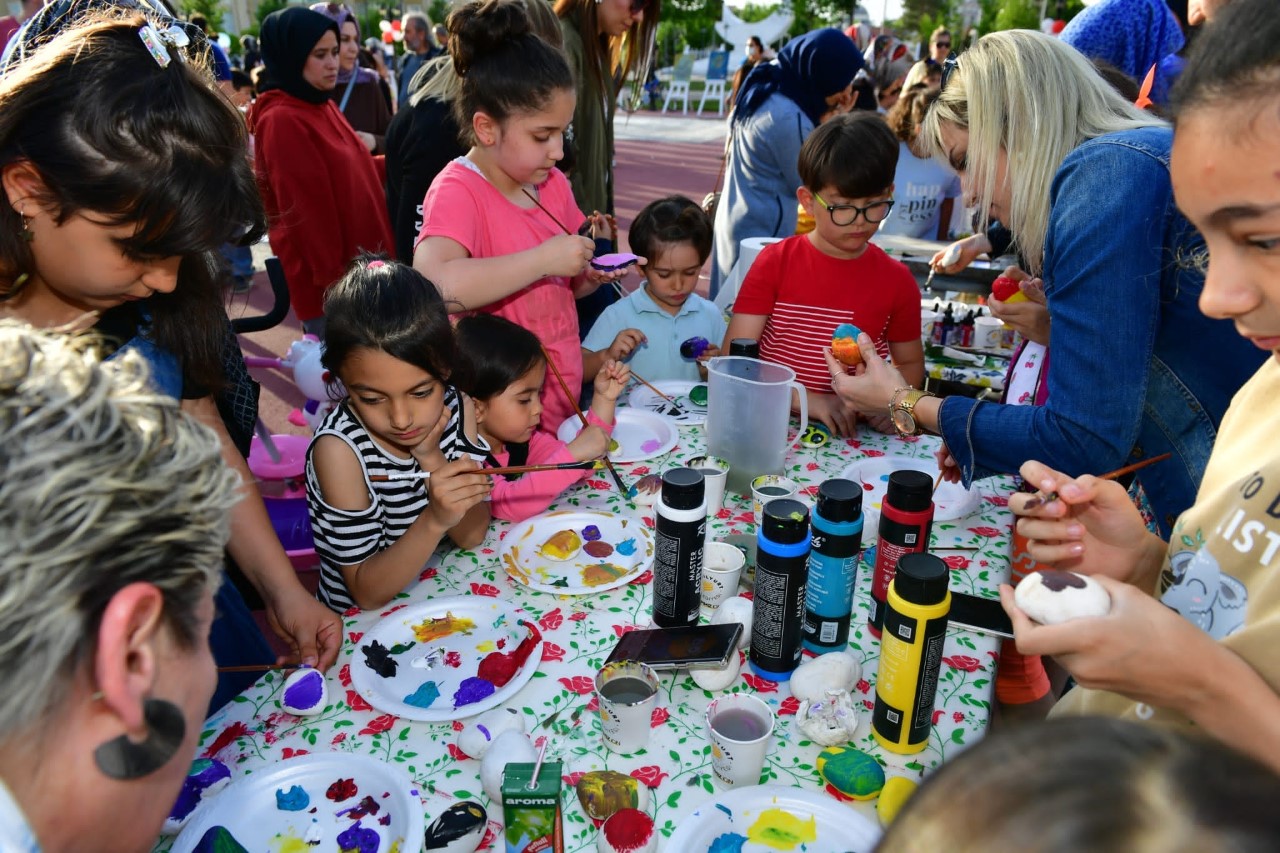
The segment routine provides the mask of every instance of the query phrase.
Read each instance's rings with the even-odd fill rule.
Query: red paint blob
[[[632,808],[618,810],[605,821],[602,830],[607,841],[622,853],[639,850],[647,844],[652,836],[654,828],[653,820],[646,812]]]
[[[530,635],[523,640],[514,651],[508,653],[498,652],[491,653],[482,660],[477,671],[477,677],[489,681],[499,690],[510,681],[528,659],[541,637],[540,633],[533,623],[521,619],[522,624],[530,631]]]
[[[326,797],[336,802],[342,802],[356,795],[358,790],[353,778],[349,779],[345,779],[339,778],[329,786],[326,793]]]

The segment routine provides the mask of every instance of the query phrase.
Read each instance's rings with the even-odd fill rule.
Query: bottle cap
[[[932,505],[933,479],[924,472],[908,469],[895,471],[890,474],[884,502],[907,512],[919,512],[927,509]]]
[[[730,341],[729,355],[753,358],[759,359],[759,344],[756,339],[744,338],[737,338]]]
[[[833,523],[854,522],[862,513],[862,486],[847,479],[830,479],[822,483],[819,487],[816,504],[816,514]]]
[[[673,510],[685,510],[696,509],[703,504],[705,492],[704,476],[700,472],[692,468],[683,467],[670,469],[662,474],[661,501]]]
[[[908,602],[921,605],[933,605],[942,602],[949,592],[949,569],[942,559],[932,554],[921,552],[913,552],[901,555],[893,581],[893,587],[899,597]]]
[[[797,500],[778,498],[770,501],[764,505],[763,516],[763,532],[766,538],[779,544],[795,544],[804,541],[809,532],[809,511],[806,505]]]

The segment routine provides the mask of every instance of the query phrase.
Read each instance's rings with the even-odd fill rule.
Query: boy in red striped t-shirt
[[[737,298],[723,348],[734,338],[758,338],[761,358],[791,367],[807,390],[809,416],[841,436],[853,433],[856,414],[834,395],[823,351],[831,345],[832,333],[839,324],[852,323],[872,337],[881,356],[889,356],[908,382],[919,388],[924,379],[924,354],[921,340],[920,289],[907,267],[868,242],[892,207],[893,182],[899,150],[897,139],[878,114],[861,112],[834,117],[813,130],[800,151],[798,167],[804,185],[797,189],[798,201],[817,223],[813,231],[766,246],[750,269]],[[891,431],[887,418],[875,426]]]

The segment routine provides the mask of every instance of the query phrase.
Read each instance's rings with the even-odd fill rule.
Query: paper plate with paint
[[[840,477],[864,485],[863,509],[868,518],[878,521],[881,504],[884,499],[890,473],[900,470],[913,470],[922,472],[935,479],[940,471],[935,458],[918,458],[898,456],[867,457],[853,463],[841,472]],[[977,509],[981,501],[981,494],[975,490],[964,488],[962,484],[942,482],[932,496],[935,506],[934,521],[945,521],[963,518]]]
[[[421,852],[424,833],[423,808],[416,783],[402,768],[365,755],[322,752],[303,755],[269,765],[233,782],[223,792],[200,806],[172,847],[172,853],[191,853],[196,850],[350,850],[413,853]]]
[[[698,807],[689,818],[682,818],[679,826],[667,842],[665,849],[685,853],[736,851],[740,853],[777,853],[782,850],[803,853],[871,853],[882,832],[876,823],[829,796],[816,791],[771,785],[745,787],[718,794]]]
[[[536,516],[512,527],[502,541],[500,559],[509,576],[518,582],[535,590],[560,595],[593,594],[625,585],[652,566],[655,539],[639,518],[592,511],[557,511]]]
[[[509,602],[488,596],[464,596],[435,599],[424,604],[393,609],[357,642],[350,666],[354,687],[374,708],[408,719],[431,722],[465,719],[497,706],[518,692],[531,679],[541,659],[542,639],[534,620]]]
[[[699,382],[668,380],[653,382],[653,385],[675,401],[675,405],[659,396],[651,389],[641,384],[636,384],[629,393],[628,403],[633,409],[650,411],[670,418],[682,426],[691,426],[705,423],[707,416],[707,384]]]
[[[618,408],[616,412],[615,421],[609,458],[616,463],[631,463],[658,458],[676,447],[678,431],[674,423],[668,418],[650,411],[636,408]],[[575,416],[562,423],[557,431],[557,438],[567,443],[573,440],[581,430],[581,421]]]

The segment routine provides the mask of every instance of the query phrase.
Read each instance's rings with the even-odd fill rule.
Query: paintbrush
[[[254,664],[248,665],[217,666],[216,670],[220,673],[259,672],[275,670],[280,670],[299,669],[304,668],[299,664]]]
[[[1165,460],[1171,457],[1172,453],[1165,453],[1123,467],[1099,476],[1098,479],[1107,480],[1113,480]],[[1023,510],[1029,510],[1034,509],[1058,499],[1059,496],[1056,490],[1044,496],[1038,492],[1024,505]]]
[[[678,404],[675,399],[663,392],[650,382],[638,374],[633,370],[630,375],[661,398],[671,404],[677,413],[684,414],[684,410]]]
[[[582,470],[598,468],[602,465],[601,460],[586,460],[578,462],[537,465],[514,466],[487,468],[481,468],[476,473],[491,475],[522,474],[533,472],[569,470]],[[383,475],[370,475],[369,480],[373,482],[408,481],[429,479],[432,472],[422,471],[416,472],[400,472]]]
[[[572,234],[563,223],[540,202],[536,195],[529,191],[527,187],[522,187],[522,192],[540,209],[566,234]]]
[[[583,430],[589,426],[588,419],[578,404],[577,400],[549,352],[543,345],[542,352],[546,361],[561,388],[563,394],[582,424]],[[608,456],[606,450],[606,454],[602,461],[609,471],[624,499],[630,501],[630,490],[625,484]]]

